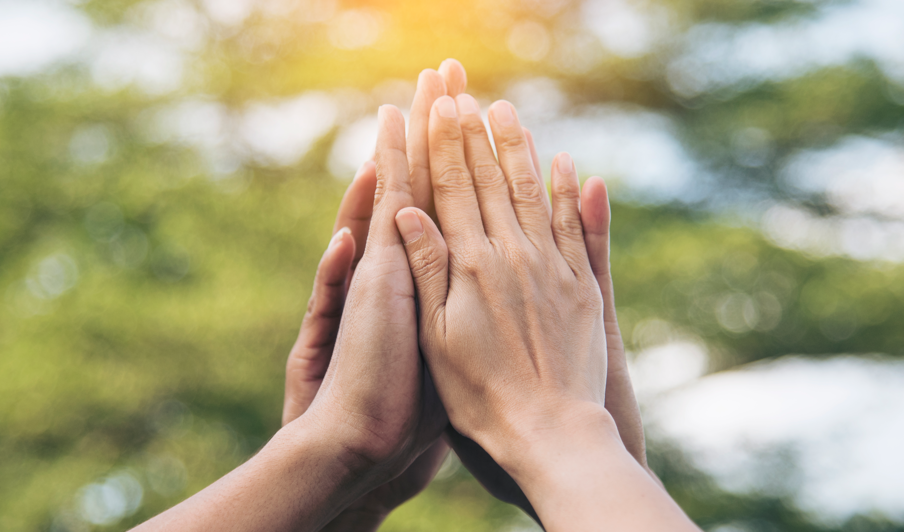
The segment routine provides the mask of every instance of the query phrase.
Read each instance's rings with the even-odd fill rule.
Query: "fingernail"
[[[355,180],[359,179],[362,175],[364,175],[370,164],[372,164],[372,161],[368,160],[370,161],[365,161],[359,168],[357,172],[354,177],[354,181]]]
[[[562,153],[558,154],[557,165],[559,173],[563,175],[567,175],[571,174],[574,168],[573,161],[571,157],[568,153]]]
[[[416,212],[409,210],[403,210],[397,214],[396,221],[401,235],[406,244],[410,243],[418,239],[424,232],[423,226]]]
[[[440,115],[445,118],[457,118],[457,113],[455,104],[451,97],[444,96],[436,100],[437,111]]]
[[[498,123],[505,126],[513,124],[515,120],[512,106],[509,102],[503,101],[496,102],[493,107],[493,115]]]
[[[467,94],[460,94],[456,99],[459,108],[462,114],[467,115],[480,114],[480,108],[475,98]]]
[[[351,230],[347,227],[343,227],[332,237],[328,247],[331,248],[335,247],[342,239],[345,234],[351,235]]]
[[[420,84],[425,77],[431,74],[436,73],[436,71],[430,68],[428,68],[421,71],[418,77],[418,83]]]

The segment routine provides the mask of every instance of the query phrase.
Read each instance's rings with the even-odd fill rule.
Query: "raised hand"
[[[383,106],[379,114],[380,129],[376,158],[377,181],[373,213],[365,250],[351,283],[334,350],[326,373],[312,404],[302,418],[319,425],[328,425],[341,434],[337,444],[343,446],[372,477],[381,480],[376,487],[404,472],[439,436],[447,421],[421,360],[417,345],[414,289],[404,249],[393,224],[393,216],[400,208],[413,204],[405,146],[404,119],[396,108]]]
[[[571,159],[561,153],[553,169],[552,225],[534,167],[530,147],[512,106],[504,101],[493,105],[490,116],[500,163],[495,158],[472,99],[462,95],[456,104],[450,97],[436,101],[430,120],[430,157],[436,207],[442,233],[424,213],[414,209],[402,209],[395,218],[407,250],[419,297],[421,345],[453,425],[484,448],[520,484],[548,529],[596,529],[602,517],[616,528],[652,529],[665,523],[689,525],[685,517],[626,451],[611,415],[605,410],[607,359],[602,297],[587,252],[579,207],[580,189]],[[656,503],[646,518],[627,513],[626,500],[652,500]],[[582,472],[582,458],[606,459]],[[595,511],[588,512],[587,494],[597,497]],[[607,479],[622,479],[621,486],[599,485]],[[587,477],[587,470],[603,474]]]
[[[617,320],[614,299],[614,291],[609,258],[609,237],[610,209],[605,182],[597,177],[591,177],[586,182],[581,193],[580,209],[585,243],[591,266],[603,299],[607,355],[607,381],[605,405],[615,421],[623,442],[628,450],[658,483],[658,479],[647,464],[644,432],[639,410],[628,371],[624,346]],[[517,505],[534,518],[538,519],[532,506],[516,482],[475,442],[463,436],[450,426],[445,435],[463,463],[488,491],[501,500]],[[551,224],[552,209],[540,168],[539,158],[531,132],[526,128],[522,130],[530,150],[534,173],[541,190],[541,200],[546,207]],[[484,135],[483,129],[476,124],[473,117],[475,106],[468,95],[462,95],[457,100],[465,102],[464,108],[470,111],[461,117],[463,135]]]
[[[299,336],[288,359],[283,421],[284,425],[302,415],[312,403],[320,387],[330,362],[343,313],[347,291],[358,262],[362,258],[369,232],[377,180],[375,163],[367,162],[362,166],[343,198],[333,230],[334,235],[318,267],[312,294]],[[375,530],[389,512],[425,488],[433,477],[448,451],[448,447],[443,440],[437,440],[397,478],[362,497],[326,526],[323,530]],[[466,84],[465,72],[457,61],[447,60],[440,66],[440,73],[428,69],[421,73],[412,108],[407,151],[414,204],[427,209],[433,208],[426,137],[430,108],[437,97],[446,94],[448,88],[454,94],[461,92]]]
[[[376,185],[376,170],[374,162],[368,161],[361,167],[347,190],[339,207],[332,238],[318,266],[312,292],[298,338],[289,355],[286,371],[286,385],[282,424],[286,425],[303,414],[313,401],[325,375],[335,345],[350,280],[355,267],[363,254],[365,240],[368,235]]]

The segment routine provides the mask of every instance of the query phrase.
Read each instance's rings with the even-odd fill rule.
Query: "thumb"
[[[417,292],[420,322],[442,327],[445,321],[440,318],[444,311],[448,290],[449,277],[448,272],[448,248],[439,230],[429,216],[420,209],[409,207],[400,210],[396,215],[395,220],[401,237],[404,242],[410,268]]]

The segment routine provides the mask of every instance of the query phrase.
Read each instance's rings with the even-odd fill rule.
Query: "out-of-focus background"
[[[678,502],[706,531],[904,531],[904,90],[904,2],[897,0],[194,0],[0,0],[0,531],[122,530],[184,499],[245,460],[279,428],[285,358],[294,339],[341,192],[374,147],[376,106],[385,102],[408,108],[418,71],[455,56],[468,68],[470,90],[485,106],[501,96],[514,102],[536,137],[544,164],[560,149],[572,152],[582,175],[603,175],[613,191],[613,258],[619,315],[648,429],[652,464]],[[519,511],[492,500],[452,458],[430,488],[391,516],[383,530],[534,530]]]

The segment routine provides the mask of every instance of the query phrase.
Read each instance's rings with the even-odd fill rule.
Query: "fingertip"
[[[439,72],[445,81],[447,93],[450,96],[454,97],[464,92],[467,85],[467,75],[465,69],[459,61],[453,58],[448,58],[442,62],[439,68]]]
[[[347,227],[343,227],[333,235],[318,267],[318,281],[323,284],[334,285],[344,281],[347,276],[356,251],[356,243],[351,230]]]
[[[458,118],[455,100],[449,96],[445,95],[437,99],[434,103],[433,108],[442,118],[456,119]]]
[[[341,227],[333,236],[330,242],[329,247],[330,249],[337,247],[343,240],[347,235],[351,235],[352,233],[351,229],[347,227]]]
[[[455,97],[455,101],[459,110],[462,115],[480,115],[480,107],[476,99],[472,96],[466,93],[462,93]]]
[[[569,153],[565,152],[561,152],[556,155],[554,167],[560,176],[570,176],[576,173],[573,160]]]
[[[399,109],[393,105],[387,104],[380,107],[378,113],[378,129],[377,148],[375,157],[378,161],[382,158],[381,151],[387,149],[393,149],[406,152],[406,145],[405,118]],[[381,166],[378,162],[377,167]]]
[[[395,220],[401,236],[406,245],[418,240],[424,233],[424,226],[420,216],[419,210],[415,208],[403,208],[395,215]]]
[[[517,119],[514,107],[510,102],[503,100],[498,100],[491,105],[489,109],[489,115],[492,121],[502,126],[510,126],[516,123]]]
[[[376,176],[376,169],[375,156],[372,155],[370,159],[364,162],[359,168],[354,177],[353,181],[358,181],[370,175]]]
[[[404,121],[404,118],[400,110],[395,106],[391,104],[383,104],[378,109],[378,121],[381,126],[392,120],[400,120]]]
[[[433,69],[428,68],[421,71],[418,77],[417,90],[429,94],[434,95],[447,94],[447,86],[445,76]]]
[[[350,252],[349,255],[353,258],[356,246],[356,242],[352,230],[348,227],[343,227],[333,235],[328,248],[332,253],[341,254],[346,251]]]
[[[583,186],[581,196],[582,212],[581,210],[582,220],[585,230],[591,233],[602,233],[608,231],[610,220],[610,210],[607,187],[604,180],[597,176],[592,176],[586,180]]]

